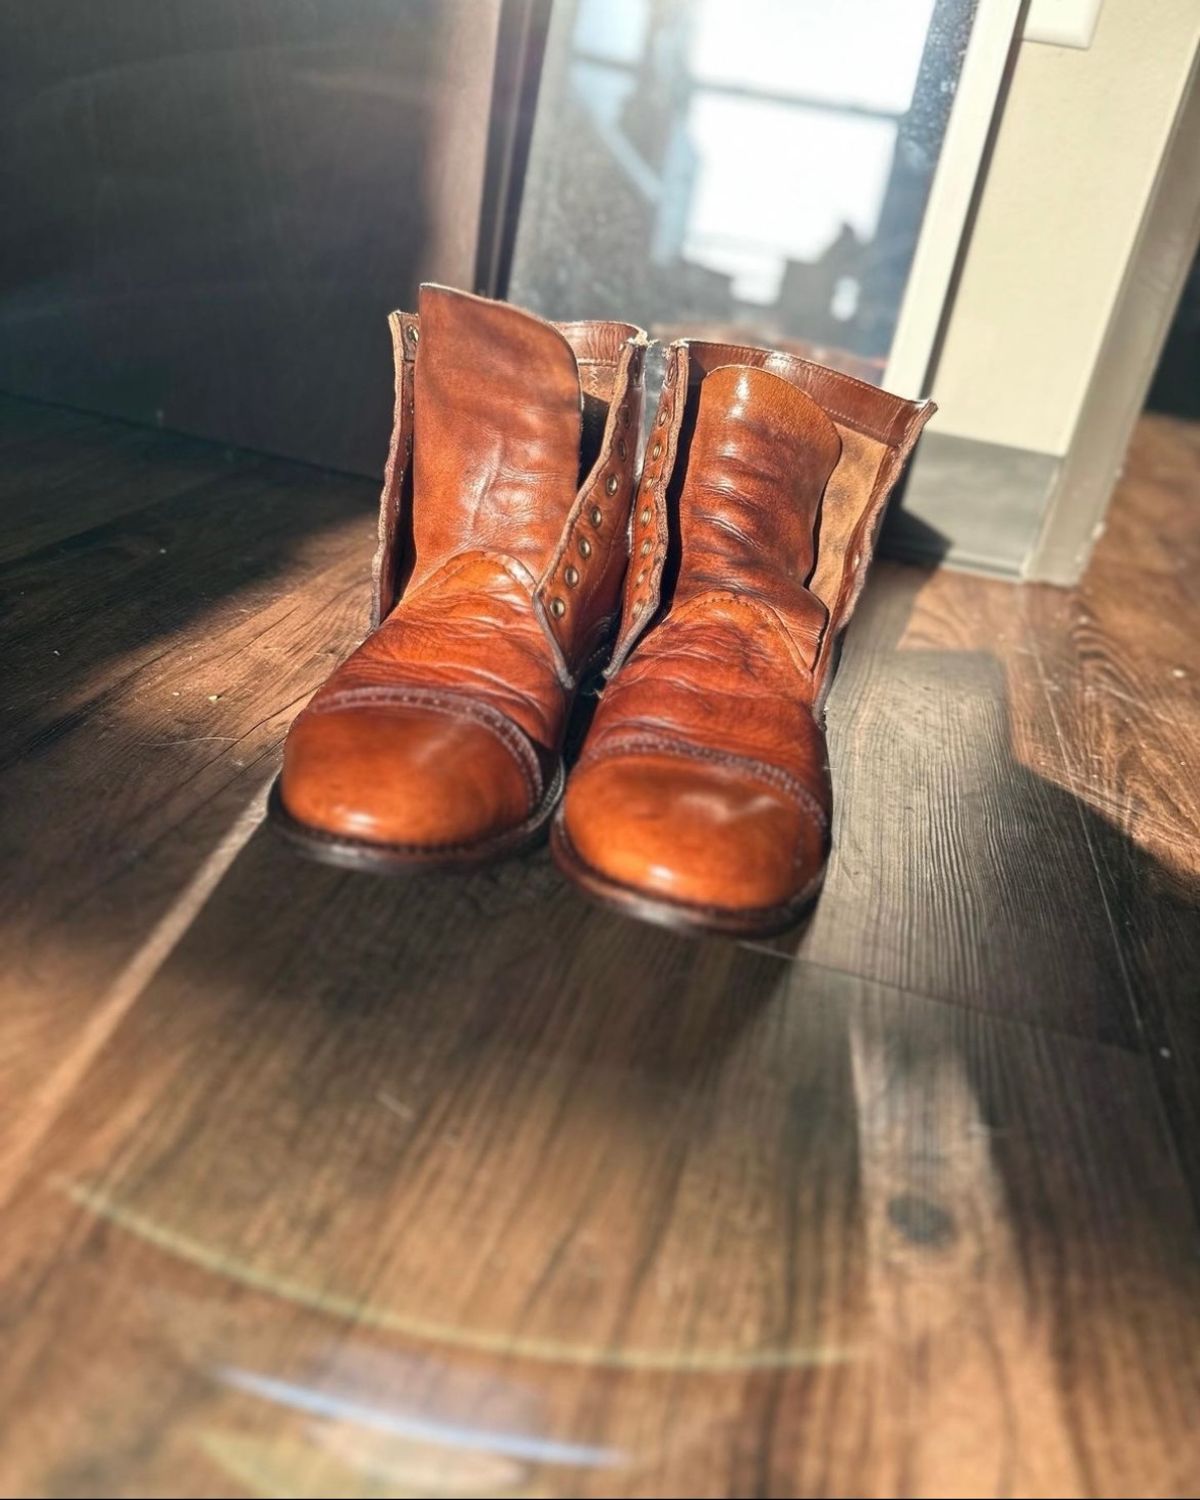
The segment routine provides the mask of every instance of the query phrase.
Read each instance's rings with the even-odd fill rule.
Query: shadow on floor
[[[1082,1471],[1125,1475],[1120,1423],[1161,1436],[1130,1461],[1148,1488],[1170,1493],[1181,1449],[1164,1388],[1183,1399],[1195,1384],[1194,1222],[1177,1162],[1195,1185],[1197,1019],[1189,991],[1200,953],[1197,894],[1078,799],[1015,761],[1001,669],[988,653],[897,649],[912,597],[883,571],[829,707],[838,800],[835,862],[813,922],[790,954],[680,937],[599,910],[558,879],[544,852],[472,876],[386,881],[310,865],[258,827],[72,1091],[9,1212],[29,1243],[55,1247],[50,1276],[31,1249],[14,1280],[13,1303],[43,1310],[38,1394],[70,1436],[55,1462],[71,1477],[70,1442],[94,1484],[155,1490],[154,1474],[217,1470],[271,1491],[354,1493],[415,1486],[414,1472],[461,1475],[464,1454],[513,1456],[513,1427],[530,1440],[499,1489],[562,1494],[609,1482],[630,1493],[689,1491],[715,1464],[753,1464],[759,1493],[793,1493],[807,1453],[853,1465],[868,1441],[910,1473],[920,1433],[939,1451],[970,1452],[979,1493],[1010,1491],[1012,1470],[1067,1426]],[[865,1437],[827,1416],[841,1402],[896,1418]],[[95,903],[77,912],[74,941],[98,944],[115,913]],[[79,1210],[61,1246],[38,1226],[66,1196]],[[103,1431],[62,1418],[79,1404],[110,1415]],[[78,1348],[137,1351],[91,1363],[80,1381]],[[1012,1390],[1038,1392],[1036,1422]]]
[[[496,1450],[495,1402],[546,1446],[528,1455],[549,1494],[586,1481],[596,1452],[634,1494],[662,1464],[684,1477],[703,1452],[756,1450],[796,1463],[771,1414],[783,1402],[803,1429],[814,1389],[905,1390],[916,1432],[963,1428],[981,1493],[1002,1493],[1015,1448],[1030,1454],[1057,1418],[1027,1432],[1011,1406],[1010,1384],[1060,1395],[1073,1412],[1113,1409],[1170,1427],[1169,1405],[1149,1411],[1147,1391],[1194,1385],[1194,1222],[1158,1110],[1143,1027],[1172,1024],[1176,1046],[1196,1045],[1194,1017],[1170,1011],[1183,942],[1197,955],[1196,905],[1097,817],[1017,767],[1004,781],[1019,832],[996,881],[996,907],[951,917],[952,891],[928,921],[914,904],[899,919],[913,942],[938,943],[940,919],[970,933],[987,984],[981,992],[933,999],[812,961],[675,936],[598,910],[561,883],[543,853],[472,877],[388,882],[303,863],[260,828],[88,1074],[49,1145],[55,1184],[106,1229],[100,1265],[117,1294],[98,1319],[106,1341],[169,1352],[165,1424],[143,1360],[122,1395],[109,1480],[136,1477],[176,1436],[225,1433],[217,1458],[236,1472],[256,1442],[276,1487],[302,1489],[336,1420],[340,1486],[359,1493],[374,1462],[354,1434],[416,1423],[441,1472],[458,1473],[465,1430],[475,1452]],[[1043,962],[1021,930],[1044,922],[1031,857],[1063,871],[1070,827],[1092,839],[1107,880],[1130,897],[1118,933],[1100,923],[1085,872],[1071,888],[1078,940],[1061,908],[1055,922],[1092,983],[1109,963],[1128,975],[1107,993],[1122,1045],[1090,1035],[1073,998],[1057,1023],[1049,994],[1037,1024],[1012,1018],[1005,969]],[[823,902],[866,901],[849,833]],[[1173,1097],[1163,1089],[1176,1126],[1194,1117],[1195,1095]],[[980,829],[979,860],[997,859],[998,833]],[[903,877],[916,902],[930,900],[910,864]],[[973,1394],[965,1407],[945,1395],[966,1379]]]
[[[371,482],[250,455],[223,456],[222,450],[187,440],[126,429],[122,457],[122,473],[131,485],[144,465],[144,493],[129,512],[100,515],[95,524],[0,564],[0,624],[7,660],[6,711],[0,738],[0,765],[12,765],[129,700],[140,672],[163,659],[177,658],[179,684],[186,689],[197,659],[212,664],[214,649],[231,625],[287,595],[312,608],[320,597],[304,599],[307,590],[332,592],[337,574],[366,578],[378,489]],[[212,622],[204,636],[189,638],[184,632],[200,615]],[[227,675],[237,680],[237,661],[230,661]]]
[[[390,881],[335,872],[297,858],[264,826],[255,833],[137,1008],[174,1015],[197,1060],[206,1102],[213,1086],[236,1097],[254,1081],[255,1112],[270,1108],[258,1086],[265,1068],[283,1087],[277,1101],[316,1138],[355,1138],[349,1118],[392,1086],[418,1119],[455,1096],[481,1148],[505,1131],[504,1118],[526,1083],[551,1069],[563,1092],[545,1114],[543,1151],[569,1153],[555,1134],[589,1143],[643,1127],[665,1098],[688,1114],[747,1042],[778,1027],[804,1029],[807,1007],[817,1007],[829,1090],[849,1077],[845,1042],[829,1054],[830,1017],[861,989],[961,1011],[968,1073],[988,1119],[993,1085],[984,1037],[1019,1025],[1068,1058],[1100,1045],[1119,1048],[1152,1064],[1191,1185],[1200,1184],[1195,1131],[1200,1024],[1191,996],[1200,956],[1200,906],[1194,886],[1162,866],[1081,801],[1012,760],[999,669],[984,653],[903,651],[853,665],[831,714],[838,795],[835,859],[815,916],[790,952],[755,951],[719,940],[693,941],[596,909],[560,880],[544,852],[471,876]],[[831,1094],[822,1085],[814,1099],[798,1092],[792,1119],[820,1132]],[[174,1150],[153,1130],[144,1136],[151,1158]],[[1108,1112],[1114,1101],[1093,1097],[1084,1106]]]

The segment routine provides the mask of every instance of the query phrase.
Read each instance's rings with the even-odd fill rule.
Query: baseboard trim
[[[1059,455],[934,432],[925,434],[915,455],[901,501],[890,510],[881,540],[881,550],[891,557],[926,563],[933,561],[955,569],[1004,578],[1022,578],[1063,462]]]

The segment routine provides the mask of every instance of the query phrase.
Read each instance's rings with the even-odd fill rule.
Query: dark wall
[[[1147,399],[1147,409],[1200,420],[1200,255],[1193,263],[1166,339]]]
[[[382,465],[390,417],[391,363],[386,313],[411,302],[421,278],[469,285],[473,275],[499,0],[8,0],[0,12],[0,388],[340,467],[376,473]]]

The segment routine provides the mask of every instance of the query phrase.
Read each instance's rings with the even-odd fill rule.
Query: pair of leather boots
[[[272,818],[305,852],[337,865],[388,872],[474,865],[519,851],[550,829],[553,855],[562,872],[593,896],[633,915],[675,926],[746,936],[777,933],[797,921],[818,890],[829,850],[831,794],[821,710],[841,635],[860,592],[886,499],[933,405],[903,400],[788,353],[687,339],[667,349],[661,394],[638,473],[647,335],[632,325],[610,322],[551,323],[511,306],[435,285],[422,287],[418,315],[393,314],[397,395],[375,563],[373,633],[333,674],[290,728]],[[585,702],[595,711],[567,783],[563,748]],[[598,703],[585,689],[604,670]]]

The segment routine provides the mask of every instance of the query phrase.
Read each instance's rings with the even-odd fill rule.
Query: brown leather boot
[[[721,344],[682,342],[671,347],[637,503],[622,623],[605,690],[554,827],[553,851],[560,868],[588,892],[633,915],[670,925],[742,935],[768,935],[797,922],[819,887],[828,853],[831,799],[821,707],[835,661],[835,646],[861,590],[886,498],[934,405],[906,402],[848,376],[787,354]]]
[[[554,325],[508,305],[437,286],[423,286],[419,316],[392,315],[397,370],[395,423],[383,491],[372,634],[330,678],[292,725],[272,801],[273,820],[305,851],[330,863],[388,871],[471,864],[511,852],[536,837],[561,799],[563,738],[579,682],[611,649],[626,566],[646,337],[632,325],[598,322]]]

